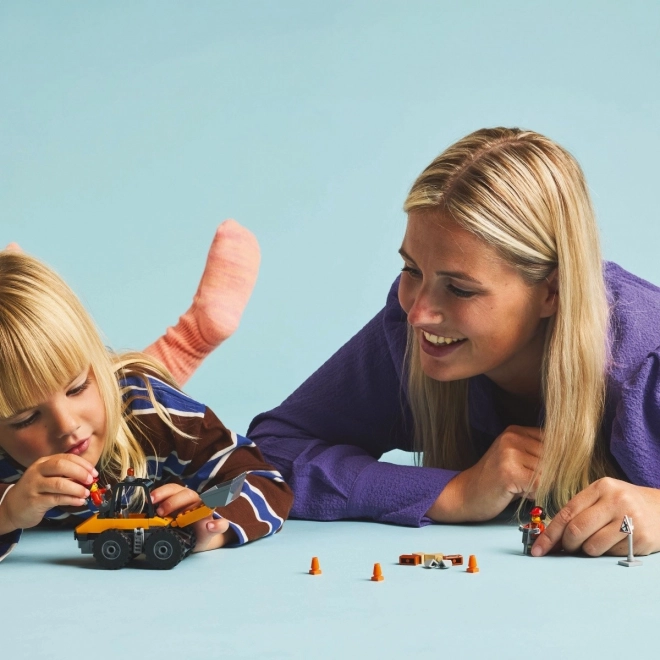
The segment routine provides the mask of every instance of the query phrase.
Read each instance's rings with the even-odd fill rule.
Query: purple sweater
[[[291,517],[318,520],[361,518],[402,525],[419,526],[433,522],[424,515],[456,472],[444,469],[396,465],[378,461],[382,454],[393,449],[412,451],[412,419],[402,374],[406,334],[406,317],[397,300],[398,279],[391,287],[384,309],[278,407],[255,417],[247,433],[268,460],[280,472],[296,494]],[[660,289],[611,263],[605,263],[604,275],[611,307],[610,336],[613,360],[608,373],[604,429],[612,454],[626,479],[641,486],[660,487]],[[499,417],[493,401],[493,382],[483,375],[469,379],[469,415],[471,428],[481,456],[511,421]]]

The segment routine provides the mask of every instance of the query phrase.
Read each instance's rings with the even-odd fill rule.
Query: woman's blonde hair
[[[157,414],[174,430],[167,410],[156,401],[146,374],[152,374],[177,387],[172,377],[164,367],[147,356],[136,352],[117,356],[106,348],[92,319],[71,289],[55,272],[33,257],[15,251],[2,251],[0,255],[0,418],[8,418],[22,410],[34,407],[91,366],[105,408],[106,436],[99,466],[102,478],[123,480],[129,467],[133,467],[136,476],[147,476],[147,462],[145,454],[135,434],[139,428],[137,418],[131,419],[128,413],[129,400],[125,400],[118,380],[128,375],[141,376]]]
[[[608,309],[597,227],[583,173],[571,154],[541,134],[518,129],[498,128],[479,130],[458,141],[435,159],[414,182],[403,210],[436,209],[493,247],[505,261],[517,268],[524,281],[530,286],[540,283],[558,269],[558,312],[547,322],[542,373],[542,396],[545,406],[544,441],[536,503],[555,511],[592,481],[611,472],[606,451],[599,439],[604,406],[608,345],[607,339]],[[440,383],[426,376],[420,366],[419,347],[409,327],[407,358],[410,398],[418,450],[423,451],[423,465],[463,470],[477,462],[470,441],[467,380]]]

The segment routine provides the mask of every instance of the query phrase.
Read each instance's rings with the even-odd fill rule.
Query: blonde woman
[[[276,409],[256,417],[247,433],[293,487],[296,496],[292,516],[311,519],[365,518],[403,525],[489,520],[520,498],[530,499],[556,515],[533,548],[533,555],[544,555],[556,546],[593,555],[627,553],[627,545],[619,524],[625,514],[634,517],[636,554],[660,551],[660,356],[660,290],[611,263],[602,263],[593,211],[581,169],[572,156],[552,141],[532,131],[500,128],[477,131],[451,146],[421,173],[404,204],[409,219],[401,248],[404,272],[393,284],[383,310]],[[383,453],[396,448],[423,453],[423,466],[399,466],[377,461]]]
[[[14,250],[0,251],[0,560],[17,544],[23,530],[47,521],[76,525],[97,510],[89,494],[95,480],[113,485],[132,468],[136,476],[151,478],[157,486],[150,494],[158,515],[169,515],[200,503],[199,492],[247,471],[240,497],[218,511],[218,516],[197,522],[190,547],[197,551],[241,544],[279,531],[291,507],[292,495],[277,471],[267,464],[253,442],[228,430],[209,408],[181,393],[171,375],[159,363],[141,354],[113,355],[107,351],[93,323],[73,292],[54,272],[35,259]]]

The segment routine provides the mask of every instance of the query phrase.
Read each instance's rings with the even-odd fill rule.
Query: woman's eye
[[[410,277],[416,278],[420,276],[420,272],[416,269],[409,266],[404,266],[401,270],[401,272],[407,273]]]
[[[448,284],[447,287],[450,292],[457,297],[462,298],[469,298],[477,294],[472,291],[461,289],[451,284]]]
[[[32,424],[37,419],[38,413],[36,412],[29,417],[19,422],[12,423],[11,426],[16,429],[21,429],[26,427]]]
[[[74,388],[73,388],[67,392],[67,395],[71,396],[75,396],[81,393],[86,390],[90,383],[90,379],[86,379],[82,384]]]

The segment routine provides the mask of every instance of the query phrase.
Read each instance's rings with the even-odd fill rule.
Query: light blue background
[[[599,217],[605,256],[660,284],[657,154],[660,150],[660,4],[656,1],[508,1],[488,2],[295,0],[235,2],[1,2],[0,6],[0,242],[17,241],[60,271],[83,297],[114,348],[145,347],[189,306],[216,224],[233,216],[257,234],[264,253],[260,278],[239,332],[208,360],[190,382],[189,393],[210,404],[230,427],[243,432],[253,415],[279,402],[379,310],[400,264],[397,254],[406,221],[401,208],[407,189],[424,166],[451,142],[482,126],[517,125],[543,132],[574,152],[586,172]],[[183,642],[202,643],[195,657],[250,653],[239,641],[244,630],[265,657],[308,657],[325,651],[336,658],[348,643],[361,655],[435,657],[450,644],[478,657],[582,655],[615,657],[639,651],[653,622],[655,556],[637,573],[616,566],[612,558],[521,560],[518,531],[449,526],[417,530],[353,523],[294,523],[281,536],[233,553],[193,558],[167,575],[127,569],[120,574],[94,571],[89,592],[79,578],[81,559],[68,533],[52,536],[55,546],[30,533],[2,567],[5,601],[5,651],[53,657],[138,649],[142,657],[181,656]],[[471,583],[464,573],[407,573],[391,564],[402,551],[479,552],[483,573]],[[182,612],[158,609],[162,588],[182,595]],[[305,582],[311,553],[322,555],[325,581]],[[264,621],[252,628],[231,603],[250,608],[252,594]],[[375,586],[365,581],[374,562],[385,561],[386,583]],[[209,562],[238,562],[228,570],[200,570]],[[125,596],[128,608],[115,620],[112,613]],[[207,610],[192,610],[199,588]],[[281,635],[269,656],[267,634]],[[72,639],[82,639],[83,647],[71,652]]]
[[[410,183],[431,159],[452,142],[480,126],[517,125],[545,133],[575,153],[586,172],[600,220],[605,255],[646,278],[660,283],[657,154],[660,150],[660,4],[656,2],[551,2],[342,1],[158,2],[3,2],[0,6],[0,241],[17,241],[60,271],[85,301],[114,348],[142,348],[152,341],[187,308],[197,283],[216,224],[226,217],[234,217],[257,234],[263,253],[261,276],[238,333],[204,364],[188,386],[190,393],[214,407],[229,426],[244,432],[254,414],[278,404],[379,309],[401,263],[397,254],[406,221],[401,207]]]

